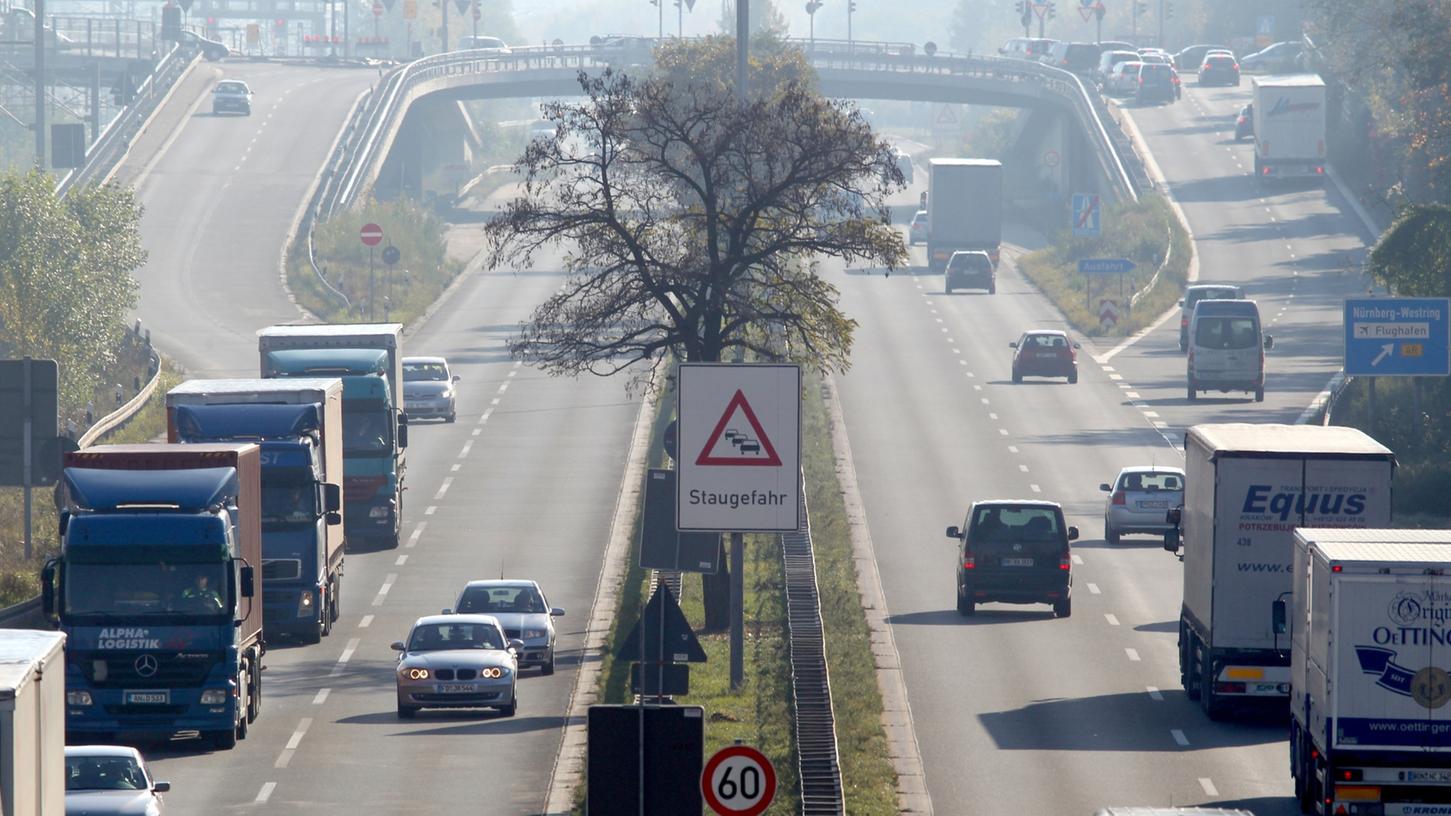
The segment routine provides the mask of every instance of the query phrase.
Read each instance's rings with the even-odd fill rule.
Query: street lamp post
[[[814,15],[821,7],[823,3],[818,0],[809,0],[805,5],[805,9],[809,17],[809,43],[814,50]]]

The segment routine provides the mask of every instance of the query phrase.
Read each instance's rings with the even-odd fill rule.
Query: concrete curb
[[[888,609],[879,573],[873,544],[857,482],[854,462],[834,377],[826,376],[824,380],[838,482],[841,486],[853,547],[853,554],[862,606],[868,625],[878,684],[883,703],[882,722],[888,742],[888,754],[897,777],[897,803],[899,813],[933,814],[933,806],[926,784],[925,774],[899,655],[891,627],[887,621]]]
[[[643,500],[643,489],[652,420],[658,394],[653,392],[644,397],[637,415],[624,474],[582,649],[580,666],[570,698],[560,748],[551,772],[544,812],[550,816],[571,813],[574,793],[583,780],[586,766],[588,708],[598,701],[598,688],[604,647],[618,609],[636,516]]]

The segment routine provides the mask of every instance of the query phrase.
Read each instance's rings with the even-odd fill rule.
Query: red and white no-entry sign
[[[773,765],[761,752],[749,746],[735,745],[720,750],[707,761],[702,773],[701,786],[705,801],[715,813],[725,816],[758,816],[768,808],[774,797],[777,783]]]
[[[371,247],[378,245],[382,241],[383,235],[383,230],[378,224],[370,223],[362,226],[360,230],[360,239],[363,245]]]

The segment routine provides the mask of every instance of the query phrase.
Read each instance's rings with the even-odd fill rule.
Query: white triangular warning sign
[[[936,124],[945,125],[956,124],[958,120],[953,107],[949,105],[943,105],[939,110],[936,120]]]
[[[758,466],[781,467],[782,461],[742,391],[737,389],[711,433],[695,461],[696,466]]]

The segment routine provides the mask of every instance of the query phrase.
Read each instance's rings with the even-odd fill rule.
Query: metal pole
[[[345,59],[350,57],[351,48],[350,37],[350,12],[349,7],[351,0],[343,0],[343,51]]]
[[[684,0],[676,0],[678,16],[677,27],[677,38],[683,38],[683,18]]]
[[[732,690],[739,690],[744,683],[743,646],[744,623],[743,619],[744,603],[744,579],[743,534],[735,531],[731,536],[731,548],[730,627],[729,637],[730,657],[730,686]]]
[[[35,100],[35,143],[36,167],[43,172],[46,168],[47,162],[46,91],[45,44],[45,28],[44,24],[45,0],[35,0],[33,9],[35,17],[34,30]]]
[[[369,319],[371,323],[374,318],[375,284],[374,250],[370,245],[369,252]]]
[[[744,104],[747,97],[747,87],[749,40],[749,0],[736,0],[736,47],[737,53],[736,78],[736,87],[738,100]]]
[[[1164,20],[1165,0],[1159,0],[1158,25],[1158,40],[1157,44],[1161,49],[1164,44]]]
[[[32,442],[32,416],[33,406],[32,383],[32,360],[27,355],[23,362],[23,400],[24,410],[22,428],[22,470],[24,530],[24,558],[28,561],[32,556],[32,496],[31,492],[33,459]]]
[[[657,38],[663,40],[663,5],[665,0],[654,0],[658,11],[658,31]]]
[[[814,12],[809,14],[809,39],[811,48],[814,52]]]
[[[337,28],[337,2],[335,0],[329,4],[329,56],[335,58],[336,56]]]
[[[442,28],[441,26],[442,41],[441,52],[447,52],[450,50],[449,45],[449,35],[448,28],[449,14],[448,7],[451,0],[441,0],[442,14]]]
[[[854,50],[853,28],[852,30],[854,4],[853,0],[848,0],[847,6],[848,16],[848,59]]]
[[[90,99],[91,141],[94,142],[99,136],[101,129],[100,98],[100,87],[101,79],[99,62],[92,63],[89,93]]]
[[[478,35],[478,30],[479,20],[481,16],[481,8],[480,4],[481,0],[473,0],[472,17],[472,34],[476,39]]]

